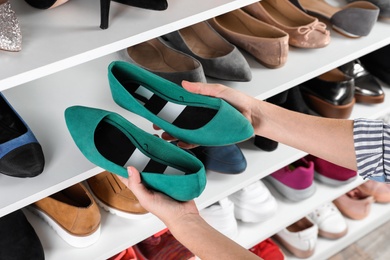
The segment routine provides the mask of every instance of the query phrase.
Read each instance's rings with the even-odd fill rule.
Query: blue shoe
[[[2,94],[0,92],[0,173],[14,177],[34,177],[42,173],[44,166],[44,157],[41,145],[38,142],[31,130],[23,120],[12,107]]]
[[[184,142],[206,146],[219,146],[228,145],[240,142],[250,138],[254,132],[252,125],[239,111],[222,99],[196,94],[187,91],[180,86],[172,82],[158,76],[133,64],[121,61],[113,61],[108,68],[108,76],[112,95],[115,102],[122,107],[147,119],[173,136]]]
[[[118,114],[104,110],[79,106],[74,106],[66,109],[65,114],[65,118],[68,129],[73,139],[80,150],[88,160],[106,170],[110,172],[126,178],[128,177],[126,166],[133,166],[140,172],[143,183],[148,187],[163,193],[179,201],[187,201],[198,197],[204,189],[206,184],[206,173],[203,165],[196,157],[176,146],[142,130],[134,125]]]
[[[210,146],[212,147],[201,146],[194,148],[190,150],[204,165],[207,171],[209,170],[221,173],[232,174],[237,174],[242,172],[246,169],[247,165],[246,159],[243,154],[240,148],[235,144],[231,145],[223,146]]]

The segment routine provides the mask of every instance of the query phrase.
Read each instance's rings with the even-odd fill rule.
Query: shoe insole
[[[228,44],[217,38],[216,34],[204,23],[200,23],[182,29],[179,31],[184,40],[188,46],[190,50],[200,57],[208,59],[227,55],[232,49],[231,47],[228,47]]]
[[[241,14],[234,11],[229,13],[219,16],[215,18],[218,23],[223,27],[236,33],[252,37],[269,38],[278,38],[283,36],[280,30],[277,30],[270,26],[264,24],[258,20],[250,16],[247,19],[245,14]]]
[[[323,0],[301,0],[299,1],[303,8],[307,10],[320,15],[328,19],[329,19],[337,12],[341,10],[340,8],[333,6],[330,5],[330,4]]]
[[[147,109],[152,113],[163,119],[168,122],[180,128],[187,129],[197,129],[202,127],[210,121],[214,117],[218,110],[202,107],[192,106],[188,106],[166,101],[166,100],[160,97],[145,87],[136,83],[129,82],[123,84],[126,89],[132,95]]]
[[[27,128],[19,118],[17,114],[11,109],[4,99],[0,96],[0,144],[16,138],[27,132]]]
[[[152,71],[165,72],[172,72],[187,71],[192,70],[196,68],[193,60],[185,56],[175,52],[163,44],[157,39],[153,39],[148,41],[147,41],[128,48],[127,50],[128,54],[135,62]]]
[[[128,166],[134,166],[139,172],[167,173],[177,175],[184,175],[185,172],[158,162],[148,157],[134,145],[131,141],[121,130],[109,123],[103,120],[96,129],[94,137],[95,144],[100,154],[113,163],[127,167]]]
[[[297,27],[306,25],[311,22],[296,15],[288,13],[288,10],[282,10],[288,8],[283,8],[283,5],[278,5],[279,0],[272,0],[270,1],[260,1],[259,4],[263,6],[263,7],[270,15],[270,16],[281,24],[288,27]]]

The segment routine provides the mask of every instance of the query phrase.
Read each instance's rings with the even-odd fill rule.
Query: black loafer
[[[359,58],[359,59],[366,69],[374,76],[381,80],[385,83],[390,85],[390,62],[389,58],[390,54],[390,45],[388,45],[384,47]]]
[[[333,118],[349,118],[355,103],[354,92],[355,86],[354,79],[336,68],[305,82],[300,85],[300,89],[307,104],[321,116]]]
[[[17,211],[10,213],[7,215],[0,218],[0,259],[15,260],[23,259],[34,260],[44,260],[44,251],[41,243],[35,231],[25,216],[22,210],[17,210]]]
[[[384,93],[381,85],[375,78],[375,77],[368,72],[361,63],[360,60],[356,59],[339,67],[340,70],[354,79],[355,83],[355,96],[356,102],[361,103],[373,104],[378,103],[382,103],[384,100]]]

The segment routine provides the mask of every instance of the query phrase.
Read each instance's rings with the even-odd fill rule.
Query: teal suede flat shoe
[[[75,106],[65,109],[65,120],[69,131],[73,139],[80,150],[88,160],[108,171],[126,178],[128,177],[126,166],[133,166],[140,172],[143,183],[148,187],[161,192],[179,201],[187,201],[198,197],[204,189],[206,184],[206,175],[204,165],[195,157],[184,150],[137,127],[118,114],[104,110],[80,106]]]
[[[147,119],[155,124],[171,135],[184,142],[206,146],[219,146],[237,143],[245,140],[251,137],[254,132],[252,125],[239,111],[222,99],[196,94],[187,91],[180,86],[133,64],[121,61],[113,61],[108,68],[108,77],[112,95],[115,102],[122,107]]]

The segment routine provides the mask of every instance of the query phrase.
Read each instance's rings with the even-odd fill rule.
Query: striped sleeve
[[[358,174],[365,179],[366,178],[381,182],[390,182],[390,126],[381,120],[363,119],[359,118],[354,120],[354,127],[353,131],[355,151],[356,154]]]

